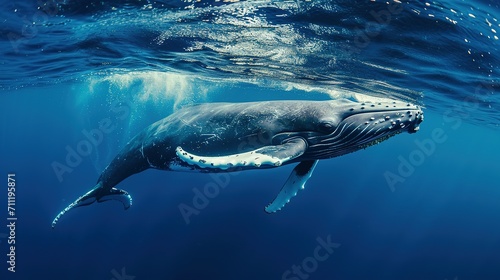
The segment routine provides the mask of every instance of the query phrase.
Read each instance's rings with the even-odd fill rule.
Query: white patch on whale
[[[176,153],[179,158],[190,165],[195,165],[201,168],[216,168],[224,170],[235,167],[256,166],[254,167],[269,166],[275,167],[282,166],[283,160],[277,157],[272,156],[260,153],[257,150],[233,155],[214,157],[208,157],[198,156],[185,151],[180,147],[176,147]]]

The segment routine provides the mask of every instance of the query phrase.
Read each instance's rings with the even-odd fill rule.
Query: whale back
[[[152,153],[160,148],[164,152],[175,150],[176,146],[182,146],[195,153],[202,153],[207,156],[218,156],[250,151],[260,147],[273,144],[273,137],[278,133],[310,130],[314,130],[319,102],[303,101],[267,101],[269,102],[233,103],[213,103],[197,105],[184,108],[148,127],[144,136],[145,143]]]

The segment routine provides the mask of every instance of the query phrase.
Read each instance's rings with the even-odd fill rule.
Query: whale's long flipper
[[[52,223],[52,227],[53,229],[61,217],[68,211],[77,207],[89,205],[95,202],[102,202],[112,200],[121,201],[126,211],[132,204],[132,199],[130,195],[126,191],[115,188],[113,188],[106,190],[102,187],[102,183],[100,181],[94,188],[85,194],[69,205],[56,216]]]
[[[298,191],[304,188],[305,184],[312,174],[316,165],[317,165],[318,160],[309,160],[300,162],[293,170],[279,193],[272,203],[270,203],[264,210],[268,213],[273,213],[279,210],[283,207],[289,202],[292,197],[296,196]]]
[[[271,146],[265,146],[252,151],[232,155],[213,157],[207,157],[195,155],[188,152],[179,147],[176,148],[176,153],[179,158],[190,165],[195,165],[201,168],[216,169],[226,170],[232,168],[242,167],[281,166],[283,163],[301,156],[307,148],[307,144],[305,140],[301,138],[295,138],[283,144]]]

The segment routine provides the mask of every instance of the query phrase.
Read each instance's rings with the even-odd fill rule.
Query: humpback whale
[[[183,108],[165,118],[150,125],[132,139],[102,172],[95,187],[77,199],[58,214],[51,224],[53,228],[62,216],[71,209],[109,200],[119,200],[127,210],[132,204],[132,198],[127,192],[115,187],[123,180],[132,175],[150,168],[172,171],[215,172],[228,172],[267,168],[274,168],[290,164],[297,164],[276,197],[264,210],[269,213],[278,211],[293,198],[311,176],[318,160],[327,159],[347,154],[371,146],[402,132],[415,133],[423,119],[423,112],[419,106],[405,102],[390,100],[379,100],[371,102],[359,102],[346,99],[321,101],[273,101],[238,103],[207,103]]]

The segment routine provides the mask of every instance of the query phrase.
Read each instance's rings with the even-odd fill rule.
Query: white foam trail
[[[134,102],[143,103],[151,102],[157,104],[172,103],[172,110],[177,109],[185,103],[199,102],[205,99],[207,94],[211,88],[210,84],[199,80],[198,78],[188,75],[177,73],[169,73],[153,71],[135,71],[137,72],[121,73],[112,74],[105,77],[91,78],[89,86],[92,93],[95,87],[102,83],[109,83],[110,88],[115,88],[123,92],[127,92],[132,91]]]

